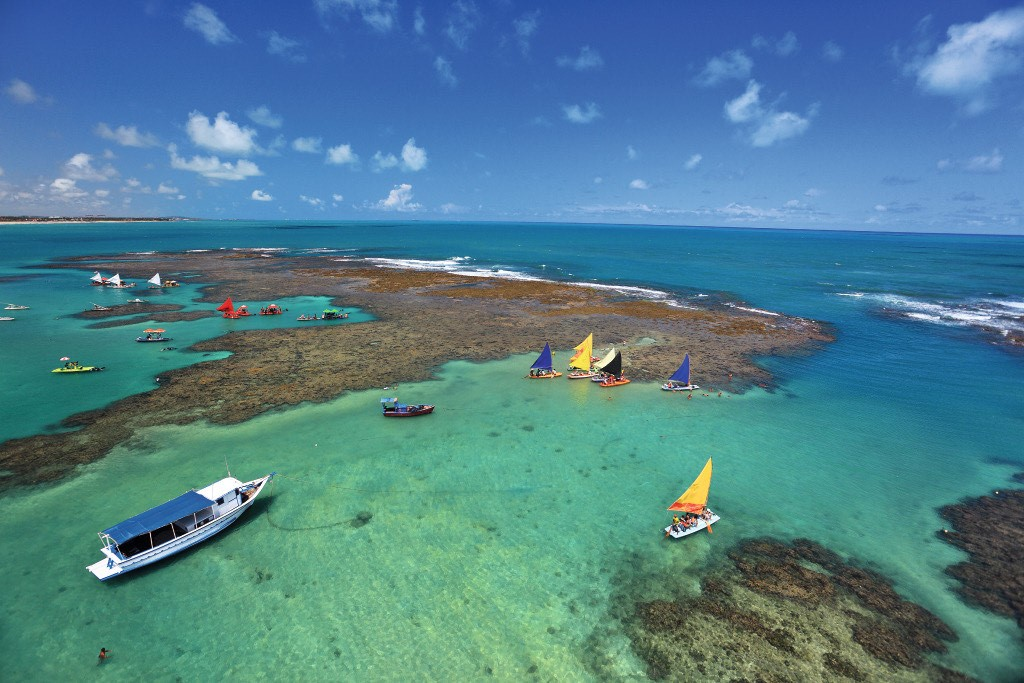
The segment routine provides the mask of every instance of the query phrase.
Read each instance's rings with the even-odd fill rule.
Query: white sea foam
[[[779,316],[779,313],[751,307],[742,306],[738,304],[729,302],[724,305],[735,309],[758,314],[772,316]]]
[[[908,319],[949,326],[976,327],[1008,333],[1007,331],[1024,331],[1024,301],[988,299],[973,299],[957,301],[929,301],[907,296],[891,294],[876,294],[869,297],[879,303],[886,312],[904,317]]]
[[[585,287],[612,291],[641,298],[657,300],[663,300],[668,299],[670,295],[664,291],[634,286],[605,284],[590,282],[573,282],[574,285]]]

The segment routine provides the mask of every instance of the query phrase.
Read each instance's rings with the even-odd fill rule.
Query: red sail
[[[223,304],[214,310],[229,313],[234,311],[234,307],[232,301],[230,297],[228,297]]]

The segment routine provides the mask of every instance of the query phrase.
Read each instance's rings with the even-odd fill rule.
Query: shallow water
[[[434,381],[345,395],[332,402],[279,411],[237,426],[154,427],[57,486],[8,493],[0,499],[0,570],[9,580],[0,638],[11,680],[94,677],[99,647],[113,651],[103,676],[186,680],[249,676],[265,680],[525,678],[587,680],[597,657],[623,678],[642,677],[644,671],[609,612],[610,598],[639,559],[692,582],[737,539],[762,535],[811,538],[892,578],[901,593],[940,615],[961,637],[938,662],[990,681],[1012,681],[1024,667],[1020,632],[1012,622],[963,605],[942,569],[964,557],[934,535],[944,525],[935,508],[1006,485],[1024,465],[1019,439],[1024,418],[1021,357],[994,346],[974,329],[885,316],[869,297],[836,296],[836,292],[883,290],[965,302],[984,295],[1019,301],[1024,289],[1000,264],[1024,261],[1018,241],[989,254],[983,240],[967,240],[978,275],[970,286],[947,271],[947,237],[892,237],[883,253],[858,236],[758,234],[748,238],[650,229],[616,272],[557,249],[558,234],[550,238],[548,266],[663,288],[671,281],[678,296],[713,287],[753,307],[818,317],[836,324],[839,340],[814,354],[764,361],[782,381],[779,391],[686,397],[640,383],[607,390],[582,380],[523,381],[532,356],[484,364],[450,362]],[[271,490],[228,533],[170,560],[105,585],[83,568],[100,557],[95,531],[223,475],[225,462],[239,479],[279,472]],[[71,341],[112,365],[134,353],[123,372],[37,380],[113,379],[107,388],[74,386],[28,428],[38,409],[21,412],[7,390],[17,373],[48,372],[49,354],[20,368],[9,335],[0,344],[13,372],[2,375],[4,435],[27,433],[89,403],[149,388],[160,367],[141,344],[122,343],[126,328],[99,330],[42,312],[57,304],[41,292],[76,284],[81,274],[61,272],[44,283],[0,282],[1,298],[33,305],[30,332],[56,347]],[[673,543],[662,540],[667,506],[686,487],[710,455],[716,464],[710,503],[724,517],[713,532]],[[653,262],[657,240],[675,240],[721,259],[700,259],[701,274],[665,273],[644,281],[635,270]],[[508,255],[521,249],[510,241],[484,255],[468,237],[463,251],[407,245],[398,257],[434,259],[469,252],[479,261],[536,273]],[[385,421],[378,412],[384,394],[439,405],[432,417]],[[183,324],[185,341],[218,335],[229,321],[212,319]],[[863,260],[852,269],[832,265],[854,257]],[[436,240],[457,240],[448,226]]]

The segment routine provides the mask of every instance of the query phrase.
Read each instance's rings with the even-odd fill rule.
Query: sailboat
[[[568,379],[574,379],[591,378],[599,374],[592,369],[593,334],[591,332],[586,339],[574,348],[575,352],[570,361],[569,368]]]
[[[214,310],[222,312],[224,318],[239,318],[235,311],[233,303],[229,296],[226,301]]]
[[[595,374],[590,380],[594,382],[602,382],[606,379],[604,370],[607,365],[611,363],[617,353],[617,351],[613,348],[601,359],[594,364],[593,367]]]
[[[130,288],[135,286],[136,283],[124,282],[120,279],[119,274],[115,274],[105,281],[104,284],[115,288]]]
[[[706,529],[711,533],[711,525],[720,519],[719,515],[711,511],[707,506],[712,473],[712,459],[709,458],[702,471],[686,491],[674,502],[668,507],[669,511],[684,513],[679,522],[675,522],[664,529],[665,537],[680,538]]]
[[[106,280],[100,273],[99,271],[96,271],[90,279],[92,286],[101,286],[105,284]]]
[[[684,360],[677,370],[671,375],[667,383],[663,384],[661,388],[667,391],[691,391],[699,388],[699,386],[691,384],[690,379],[690,359],[688,354],[685,354]]]
[[[146,282],[150,283],[152,285],[150,288],[162,288],[162,281],[160,277],[159,273],[157,273]]]
[[[535,362],[531,367],[529,375],[530,378],[555,378],[563,374],[554,370],[553,365],[552,353],[548,342],[546,342],[543,350]]]
[[[612,387],[624,385],[630,383],[630,380],[622,376],[622,361],[621,352],[616,352],[611,361],[602,368],[606,374],[606,378],[600,384],[601,387]]]

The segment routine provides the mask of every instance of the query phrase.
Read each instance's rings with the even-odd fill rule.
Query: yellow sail
[[[712,461],[710,457],[700,474],[683,494],[667,509],[671,511],[680,511],[692,513],[698,513],[704,510],[708,499],[712,473]]]
[[[575,368],[586,371],[590,371],[593,343],[593,334],[591,333],[586,339],[574,348],[575,352],[569,364],[570,368]]]

